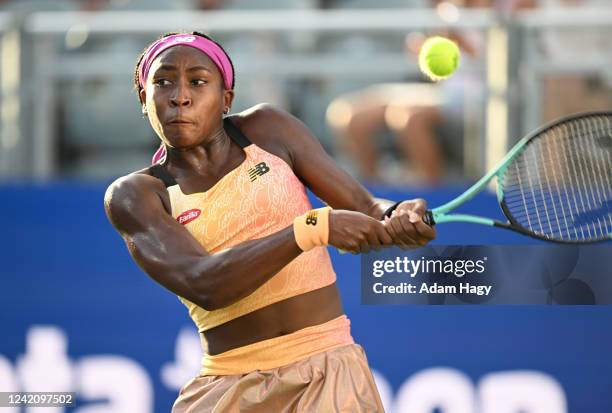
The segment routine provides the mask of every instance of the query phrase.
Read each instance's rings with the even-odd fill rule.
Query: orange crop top
[[[246,154],[246,159],[236,168],[223,177],[208,191],[185,195],[176,182],[160,164],[151,167],[151,174],[165,182],[170,198],[172,216],[187,229],[210,254],[214,254],[248,240],[262,238],[292,225],[294,218],[312,209],[304,187],[285,161],[251,143],[227,117],[223,125],[231,139],[242,147]],[[189,308],[189,313],[200,333],[248,313],[282,300],[327,286],[335,282],[336,277],[326,247],[317,247],[301,254],[250,295],[224,308],[208,311],[182,297],[178,298]],[[250,268],[244,267],[244,276],[249,276]]]

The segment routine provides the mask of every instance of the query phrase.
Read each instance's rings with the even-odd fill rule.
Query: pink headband
[[[165,50],[175,46],[183,45],[195,48],[207,55],[215,64],[218,68],[224,80],[224,86],[227,91],[233,89],[233,69],[229,59],[221,47],[214,42],[201,36],[183,33],[172,35],[159,39],[150,46],[145,53],[141,61],[139,68],[139,82],[141,87],[144,88],[152,64],[156,57],[160,55]]]

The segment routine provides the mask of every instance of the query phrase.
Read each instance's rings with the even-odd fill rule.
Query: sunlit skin
[[[141,99],[152,126],[168,150],[166,167],[177,179],[183,192],[192,193],[206,190],[241,162],[244,157],[242,150],[232,143],[222,127],[223,112],[230,107],[233,97],[233,91],[224,90],[222,76],[215,64],[204,54],[189,46],[178,46],[163,52],[153,63],[144,89],[141,93]],[[303,327],[322,323],[343,314],[342,307],[336,285],[334,285],[282,301],[228,322],[204,333],[210,354],[216,354],[235,347],[294,331]]]
[[[177,46],[162,52],[154,61],[149,72],[145,87],[141,92],[141,97],[154,130],[169,147],[180,149],[185,149],[208,142],[210,136],[222,130],[222,115],[225,109],[230,107],[233,99],[233,91],[225,90],[220,72],[210,58],[195,48],[184,46]]]
[[[223,308],[249,295],[302,253],[296,242],[292,225],[270,235],[238,244],[220,254],[210,255],[184,227],[173,218],[168,191],[162,181],[152,176],[148,167],[116,180],[105,194],[105,207],[109,219],[123,238],[134,260],[149,276],[169,290],[209,311]],[[233,92],[224,89],[220,71],[206,55],[188,46],[176,46],[165,51],[154,61],[140,98],[152,126],[167,148],[168,154],[163,166],[186,194],[206,191],[245,160],[245,151],[230,139],[223,128],[223,113],[232,106]],[[363,252],[391,245],[406,247],[424,244],[435,237],[435,231],[420,220],[426,208],[424,200],[406,201],[396,209],[402,212],[383,224],[379,218],[391,202],[378,200],[333,161],[305,125],[288,113],[267,105],[259,105],[232,116],[232,122],[257,146],[283,160],[307,187],[334,209],[330,214],[329,245],[348,251]],[[335,282],[328,286],[275,303],[232,320],[203,333],[210,354],[215,354],[326,322],[344,314]]]
[[[231,106],[234,94],[232,90],[225,90],[221,73],[208,56],[189,46],[177,46],[162,52],[153,62],[144,88],[141,92],[141,99],[152,127],[166,146],[168,151],[168,170],[189,170],[197,175],[216,176],[223,173],[227,164],[234,164],[230,158],[241,158],[241,151],[236,151],[222,127],[222,116]],[[178,171],[179,178],[184,175]]]

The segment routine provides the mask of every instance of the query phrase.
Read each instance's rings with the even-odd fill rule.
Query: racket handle
[[[425,214],[423,216],[423,222],[430,226],[431,227],[433,227],[436,223],[434,219],[433,212],[430,210],[426,210]]]

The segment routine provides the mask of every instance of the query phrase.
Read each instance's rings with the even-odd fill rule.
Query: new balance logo
[[[262,162],[249,169],[248,173],[250,178],[251,182],[255,181],[259,176],[261,176],[270,171],[270,169],[266,164],[265,162]]]
[[[312,210],[307,214],[306,219],[306,225],[311,225],[316,226],[317,223],[318,211],[314,210]]]

